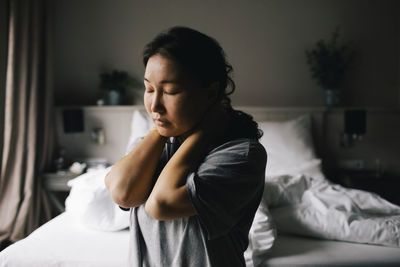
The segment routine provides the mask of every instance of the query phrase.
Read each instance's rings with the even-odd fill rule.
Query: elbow
[[[167,201],[162,199],[158,199],[155,197],[150,196],[147,200],[145,204],[145,210],[148,215],[157,220],[168,220],[169,218],[170,210],[169,206],[170,206]]]
[[[135,207],[139,206],[145,202],[145,199],[139,199],[131,196],[135,196],[139,195],[135,193],[128,190],[126,190],[126,186],[122,186],[115,182],[114,183],[112,178],[111,180],[109,174],[107,174],[105,178],[105,183],[106,187],[109,191],[111,197],[114,202],[118,205],[125,208]]]
[[[131,207],[129,200],[120,193],[119,193],[114,190],[115,191],[110,191],[110,194],[113,201],[118,205],[122,207],[127,208],[133,207],[132,205]]]
[[[113,201],[118,205],[125,208],[130,208],[137,207],[141,205],[145,202],[145,200],[141,200],[135,199],[126,194],[126,192],[122,192],[119,190],[110,190],[110,194]]]

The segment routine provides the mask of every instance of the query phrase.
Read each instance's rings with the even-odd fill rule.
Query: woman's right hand
[[[114,164],[108,175],[105,178],[105,183],[110,192],[112,199],[119,205],[123,207],[135,207],[144,203],[149,195],[151,189],[153,176],[162,152],[164,148],[167,138],[160,135],[156,129],[150,131],[146,137],[130,152],[124,157]]]

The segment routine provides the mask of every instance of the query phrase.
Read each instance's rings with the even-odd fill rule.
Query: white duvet
[[[400,207],[392,204],[373,193],[343,187],[332,183],[326,178],[321,170],[321,161],[316,155],[311,131],[312,121],[310,116],[304,115],[291,120],[275,122],[269,121],[260,122],[259,126],[264,134],[260,141],[266,149],[268,156],[264,194],[249,235],[250,247],[262,244],[258,254],[267,254],[273,245],[276,234],[275,229],[279,233],[288,233],[319,238],[380,245],[395,247],[400,247]],[[262,215],[269,218],[261,221]],[[246,256],[252,255],[248,250]],[[264,236],[269,232],[268,239]],[[261,231],[265,234],[260,236]]]
[[[299,174],[300,175],[283,175],[269,178],[266,183],[263,201],[267,204],[278,231],[284,233],[289,233],[328,239],[365,243],[395,247],[400,247],[400,207],[393,204],[370,192],[346,188],[332,183],[327,180]]]

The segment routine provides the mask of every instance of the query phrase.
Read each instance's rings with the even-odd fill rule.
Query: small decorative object
[[[136,79],[130,76],[126,71],[113,70],[109,72],[101,72],[100,77],[101,81],[100,88],[106,90],[105,100],[106,104],[111,105],[119,105],[122,103],[122,99],[125,95],[126,89],[129,88],[134,88],[139,86],[140,82]]]
[[[98,99],[96,103],[97,103],[97,106],[103,106],[104,104],[104,99]]]
[[[313,78],[324,91],[325,95],[325,105],[329,107],[340,105],[340,94],[339,87],[344,78],[345,72],[354,56],[354,49],[348,44],[339,45],[338,40],[341,28],[337,27],[332,36],[331,40],[327,42],[323,40],[319,40],[313,49],[305,51],[307,61]]]
[[[79,175],[82,174],[87,165],[88,164],[84,163],[74,162],[69,168],[69,170],[71,173]]]

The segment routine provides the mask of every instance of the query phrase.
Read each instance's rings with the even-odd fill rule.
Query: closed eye
[[[154,89],[150,86],[146,86],[145,84],[145,91],[146,93],[150,93],[154,92]]]
[[[164,91],[164,94],[171,95],[175,95],[181,92],[178,91],[171,91],[167,92],[169,91]]]

